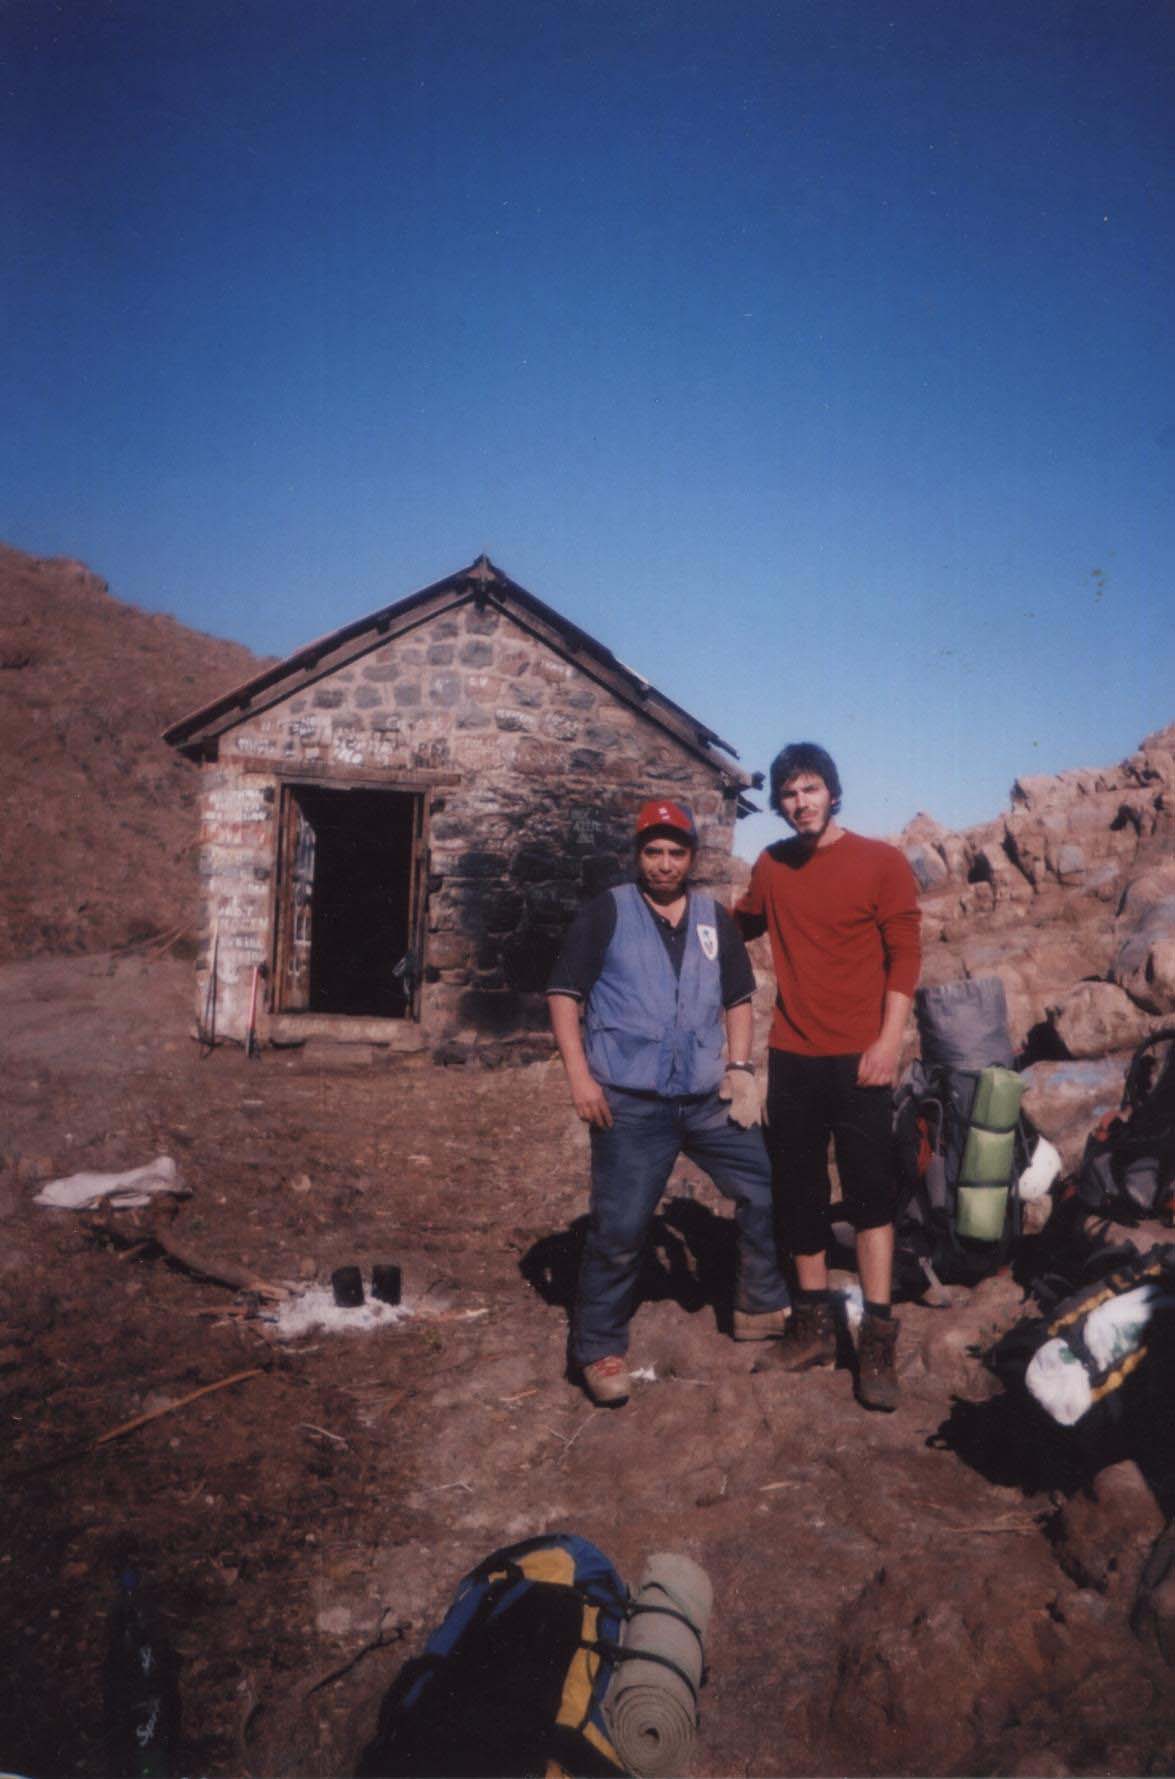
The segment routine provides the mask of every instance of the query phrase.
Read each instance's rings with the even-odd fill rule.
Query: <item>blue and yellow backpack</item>
[[[619,1651],[620,1633],[629,1608],[628,1592],[611,1563],[595,1546],[579,1536],[555,1533],[496,1550],[461,1580],[448,1612],[419,1657],[407,1663],[383,1700],[377,1733],[357,1768],[361,1779],[576,1779],[603,1779],[626,1771],[608,1735],[602,1705]]]

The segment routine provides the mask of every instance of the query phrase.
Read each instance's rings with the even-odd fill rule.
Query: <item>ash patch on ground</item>
[[[366,1334],[390,1328],[408,1319],[412,1312],[408,1305],[391,1306],[369,1298],[355,1307],[340,1306],[331,1287],[315,1285],[291,1292],[286,1300],[261,1312],[261,1316],[279,1338],[289,1340],[318,1331],[335,1334]]]

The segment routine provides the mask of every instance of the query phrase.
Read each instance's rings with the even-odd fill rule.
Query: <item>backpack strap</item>
[[[647,1603],[632,1602],[627,1609],[627,1616],[631,1618],[641,1614],[655,1614],[674,1619],[687,1628],[692,1634],[697,1642],[702,1660],[701,1684],[705,1684],[708,1677],[708,1672],[705,1662],[705,1649],[703,1637],[697,1626],[685,1614],[671,1607]],[[644,1652],[632,1651],[634,1657],[640,1655],[643,1659]]]
[[[917,1169],[912,1192],[922,1214],[924,1226],[929,1230],[935,1226],[935,1212],[940,1216],[945,1207],[936,1206],[929,1185],[930,1171],[936,1160],[942,1163],[944,1155],[944,1138],[946,1118],[944,1100],[936,1094],[929,1093],[919,1096],[916,1105],[916,1115],[919,1131],[924,1132],[929,1151],[926,1167]]]
[[[646,1661],[671,1671],[683,1682],[694,1702],[696,1715],[698,1704],[698,1688],[687,1671],[672,1659],[651,1651],[634,1649],[609,1640],[598,1639],[593,1643],[583,1645],[618,1663],[626,1661]],[[702,1682],[707,1677],[703,1671]]]
[[[1153,1059],[1148,1053],[1158,1044],[1175,1040],[1175,1026],[1151,1034],[1139,1044],[1130,1063],[1124,1086],[1121,1104],[1121,1110],[1135,1110],[1154,1083],[1147,1083],[1144,1078]]]

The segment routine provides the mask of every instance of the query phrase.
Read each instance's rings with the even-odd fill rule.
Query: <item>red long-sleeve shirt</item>
[[[797,839],[781,842],[759,854],[747,890],[733,910],[745,939],[768,932],[778,989],[776,1008],[768,1042],[772,1048],[807,1055],[845,1055],[865,1051],[880,1034],[885,994],[889,989],[912,996],[920,971],[920,917],[914,876],[904,856],[893,846],[846,831],[832,845],[809,852]]]

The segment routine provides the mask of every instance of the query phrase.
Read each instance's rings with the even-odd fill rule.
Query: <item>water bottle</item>
[[[172,1774],[178,1731],[179,1709],[176,1657],[159,1624],[158,1617],[143,1590],[138,1572],[128,1567],[119,1577],[118,1592],[110,1614],[108,1651],[105,1678],[107,1751],[111,1775],[121,1779],[165,1779]]]

